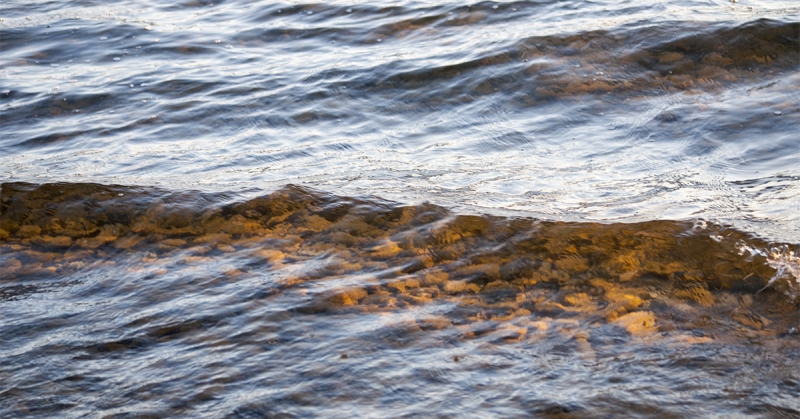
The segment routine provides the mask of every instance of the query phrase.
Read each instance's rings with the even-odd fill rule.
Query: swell
[[[482,54],[478,57],[429,68],[405,70],[390,68],[374,73],[388,75],[373,83],[376,89],[414,90],[426,84],[444,80],[452,87],[446,97],[459,97],[458,90],[463,95],[481,96],[498,92],[547,100],[578,95],[650,93],[666,90],[717,89],[723,84],[768,78],[775,72],[794,70],[800,61],[800,23],[763,19],[732,28],[720,24],[697,27],[674,21],[674,26],[659,25],[642,29],[622,28],[565,35],[537,36],[524,39],[507,48]]]

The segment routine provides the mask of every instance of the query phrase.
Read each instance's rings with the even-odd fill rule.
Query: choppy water
[[[800,311],[797,306],[800,232],[800,7],[793,1],[616,2],[572,1],[449,3],[276,3],[238,0],[162,4],[154,2],[4,2],[0,8],[0,341],[0,416],[377,417],[800,417]]]

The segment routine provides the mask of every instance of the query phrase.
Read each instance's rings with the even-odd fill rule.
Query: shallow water
[[[800,241],[800,75],[800,8],[792,1],[702,1],[656,2],[551,1],[456,3],[387,2],[271,3],[261,1],[101,2],[0,3],[0,370],[0,416],[377,417],[800,417],[799,259],[795,252]]]

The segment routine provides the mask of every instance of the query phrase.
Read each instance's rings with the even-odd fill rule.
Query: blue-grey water
[[[124,1],[6,0],[0,11],[0,417],[800,417],[800,256],[800,4],[787,0],[633,1],[381,2],[274,3],[260,0]]]

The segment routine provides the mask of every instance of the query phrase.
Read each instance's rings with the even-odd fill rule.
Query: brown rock
[[[562,300],[564,304],[568,306],[579,307],[585,306],[591,303],[591,298],[585,293],[571,293],[573,294],[568,294],[564,296]]]
[[[645,336],[656,332],[658,330],[655,326],[655,317],[652,312],[640,311],[623,315],[613,322],[626,329],[630,333],[635,336]]]
[[[253,252],[253,256],[263,259],[268,262],[271,263],[282,261],[287,256],[282,252],[275,249],[258,249]]]
[[[560,269],[570,273],[582,272],[588,270],[588,259],[579,257],[566,257],[556,261],[556,266]]]
[[[434,272],[429,272],[424,275],[420,283],[425,286],[431,286],[440,284],[446,282],[450,276],[447,273],[439,271],[432,271]]]
[[[420,281],[414,278],[409,278],[404,281],[405,283],[405,287],[408,288],[416,288],[420,287]]]
[[[398,244],[390,240],[385,240],[383,243],[370,249],[370,253],[369,254],[371,258],[380,259],[389,259],[394,257],[398,255],[402,250],[398,245]]]
[[[40,234],[42,230],[39,226],[33,225],[22,225],[16,233],[17,236],[23,238],[31,238]]]
[[[121,249],[129,249],[137,244],[143,240],[144,238],[138,235],[131,235],[124,237],[118,238],[116,242],[113,245],[114,248]]]
[[[180,239],[167,239],[160,242],[163,244],[168,246],[177,247],[181,247],[187,244],[186,240]]]
[[[487,263],[489,264],[470,265],[460,268],[457,272],[457,276],[461,277],[480,278],[484,278],[489,280],[500,279],[500,266],[495,263]]]
[[[0,240],[4,240],[6,239],[10,236],[9,232],[1,228],[0,229]]]
[[[741,312],[737,312],[733,317],[733,319],[740,323],[744,325],[752,328],[756,330],[760,330],[764,327],[769,325],[771,322],[767,319],[754,313],[747,311],[743,311]]]
[[[701,61],[704,64],[708,64],[718,66],[724,66],[733,64],[733,60],[727,57],[722,56],[715,52],[714,52],[705,56]]]
[[[232,218],[226,222],[222,228],[223,232],[233,235],[238,235],[247,233],[251,233],[262,229],[261,225],[255,222],[250,221],[242,215],[236,214]]]
[[[73,241],[70,237],[64,236],[59,236],[53,237],[45,235],[43,236],[36,236],[31,238],[31,242],[40,246],[48,248],[67,248],[73,245]]]
[[[333,296],[328,299],[329,302],[336,305],[345,306],[352,306],[357,304],[359,300],[367,297],[368,293],[362,288],[358,287],[354,287],[342,291],[336,292]]]
[[[404,280],[394,280],[396,281],[391,281],[386,283],[386,287],[391,289],[395,289],[400,292],[405,292],[406,288],[406,285]]]
[[[231,242],[231,238],[229,234],[221,233],[217,233],[215,234],[210,234],[204,235],[194,239],[194,243],[203,244],[207,243],[210,244],[229,243]]]
[[[467,288],[467,283],[463,281],[454,281],[450,280],[452,281],[447,281],[444,285],[444,291],[450,293],[457,293],[465,291]]]
[[[662,64],[674,62],[679,60],[683,58],[685,56],[684,55],[678,52],[666,52],[659,55],[659,63]]]
[[[308,231],[317,232],[322,231],[332,224],[324,218],[317,215],[309,215],[301,218],[296,222],[294,224],[297,229]]]
[[[674,296],[677,298],[695,302],[702,306],[706,307],[710,307],[714,304],[715,300],[712,294],[707,290],[703,288],[699,287],[694,287],[682,290],[678,290],[674,292]]]

